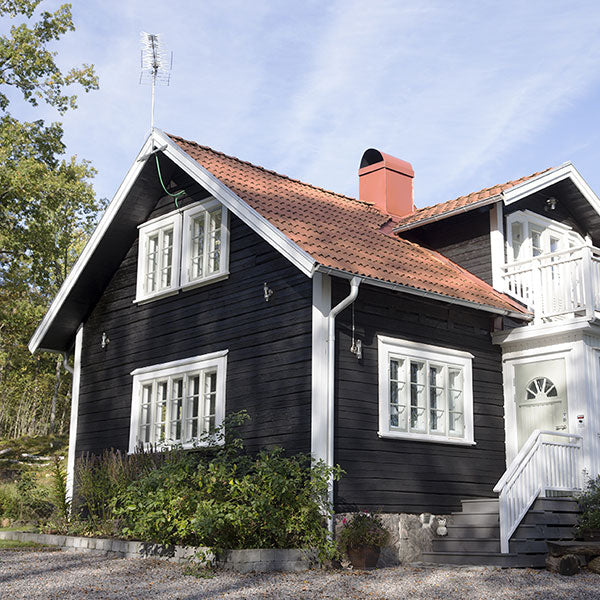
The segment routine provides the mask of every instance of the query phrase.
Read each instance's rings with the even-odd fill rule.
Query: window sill
[[[224,445],[224,440],[218,441],[210,441],[200,442],[201,441],[190,442],[183,444],[179,443],[167,444],[167,443],[155,446],[146,444],[143,447],[143,451],[147,452],[151,451],[160,452],[168,451],[176,449],[187,450],[192,450],[210,447],[215,447]],[[131,455],[139,451],[142,446],[138,444],[133,450],[129,449],[128,454]]]
[[[217,273],[206,278],[201,279],[183,283],[180,288],[181,291],[186,291],[227,279],[229,276],[229,271],[225,271],[223,272]]]
[[[381,438],[396,439],[407,441],[427,442],[434,443],[454,445],[471,446],[477,445],[475,441],[467,439],[450,438],[428,434],[421,434],[385,431],[378,431],[378,436]]]
[[[136,297],[132,302],[133,304],[137,304],[141,305],[160,299],[175,295],[179,292],[179,288],[174,288],[176,289],[171,289],[162,291],[148,296],[140,297]]]

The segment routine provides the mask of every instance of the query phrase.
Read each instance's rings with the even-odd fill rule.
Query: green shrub
[[[578,519],[578,533],[583,535],[583,532],[595,529],[600,529],[600,475],[593,479],[588,479],[584,492],[578,498],[581,513]]]
[[[171,451],[163,464],[133,480],[112,499],[111,508],[112,516],[118,520],[121,532],[127,537],[166,544],[206,545],[215,548],[318,548],[323,557],[335,555],[335,545],[330,538],[325,521],[333,513],[328,501],[328,481],[331,474],[338,480],[341,470],[328,468],[322,461],[311,465],[311,458],[307,455],[286,456],[281,448],[261,451],[253,457],[245,453],[240,439],[233,434],[246,417],[238,414],[231,417],[213,437],[218,443],[209,448],[198,448],[197,452]]]
[[[65,470],[61,466],[59,457],[55,456],[54,458],[51,476],[50,498],[55,509],[55,515],[60,523],[66,523],[70,520],[71,504],[67,496],[67,479]]]
[[[35,522],[46,518],[52,514],[54,507],[48,496],[48,491],[37,484],[35,473],[28,471],[24,471],[15,483],[8,483],[0,485],[0,515],[13,521],[26,522]]]

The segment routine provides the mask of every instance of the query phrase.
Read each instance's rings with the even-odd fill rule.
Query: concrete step
[[[452,526],[457,527],[495,527],[499,526],[499,516],[497,512],[493,513],[473,513],[469,514],[461,513],[453,513],[451,519]]]
[[[515,540],[511,538],[509,546],[510,547],[510,551],[519,554],[546,554],[548,550],[545,540]]]
[[[423,562],[431,564],[444,565],[472,565],[489,566],[512,567],[541,567],[545,566],[545,554],[520,556],[514,553],[506,554],[491,552],[463,552],[459,553],[449,552],[429,552],[423,554]]]
[[[570,525],[565,526],[555,525],[535,524],[537,525],[520,525],[513,534],[512,539],[546,539],[550,540],[555,539],[573,539],[575,536],[574,527]]]
[[[432,550],[437,553],[440,552],[461,553],[465,552],[470,553],[498,553],[500,550],[500,543],[499,538],[494,539],[490,538],[485,539],[479,538],[455,538],[446,537],[442,538],[436,538],[432,540]]]
[[[576,500],[569,498],[538,498],[534,503],[532,507],[533,510],[541,510],[555,512],[579,512],[579,506]]]
[[[498,525],[494,526],[464,526],[448,525],[447,528],[448,531],[447,538],[475,538],[479,539],[488,538],[494,538],[499,539],[499,529]]]
[[[547,525],[568,526],[577,525],[577,514],[568,512],[551,512],[534,510],[530,510],[523,519],[521,524],[526,525]]]
[[[498,513],[499,509],[499,502],[497,498],[484,498],[480,499],[461,500],[462,508],[462,513],[466,514],[481,513],[491,513],[495,512]]]

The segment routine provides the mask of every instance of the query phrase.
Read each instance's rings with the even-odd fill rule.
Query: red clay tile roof
[[[323,266],[395,284],[512,312],[528,313],[522,306],[505,295],[497,292],[489,285],[441,255],[392,234],[388,216],[369,204],[304,183],[226,155],[171,134],[172,139],[189,155]]]
[[[403,231],[417,227],[433,220],[437,220],[451,216],[456,213],[471,210],[483,205],[493,202],[495,197],[499,195],[504,191],[538,176],[552,169],[550,166],[549,168],[525,177],[487,188],[459,197],[455,199],[419,209],[411,214],[399,219],[394,231]]]

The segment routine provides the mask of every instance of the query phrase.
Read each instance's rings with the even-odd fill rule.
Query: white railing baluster
[[[515,262],[502,266],[505,290],[534,311],[536,321],[560,318],[584,311],[590,317],[596,309],[600,310],[600,250],[586,245],[539,256],[523,261]]]
[[[499,495],[500,539],[502,553],[508,553],[510,538],[538,496],[549,491],[558,491],[575,492],[581,490],[581,473],[582,435],[535,430],[505,473],[493,489]]]

